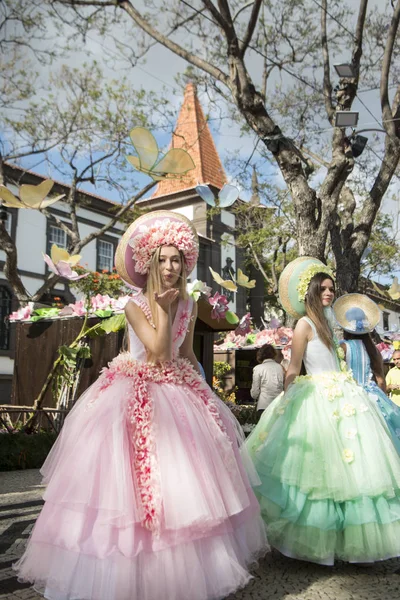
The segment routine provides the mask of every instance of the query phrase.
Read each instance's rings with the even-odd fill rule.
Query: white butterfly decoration
[[[227,208],[233,205],[239,197],[239,189],[235,186],[229,184],[225,184],[217,196],[216,196],[208,185],[201,184],[196,186],[196,191],[201,198],[209,205],[213,207]]]

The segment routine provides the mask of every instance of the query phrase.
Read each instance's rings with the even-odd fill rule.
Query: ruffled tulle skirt
[[[399,455],[400,455],[400,407],[395,404],[378,386],[375,382],[372,382],[365,387],[370,399],[376,403],[385,420],[391,435],[393,443],[395,446]]]
[[[240,428],[228,409],[211,391],[185,360],[175,361],[163,367],[136,362],[126,353],[114,360],[94,385],[83,395],[69,415],[58,439],[42,469],[47,488],[44,496],[45,504],[34,528],[25,553],[15,566],[21,579],[30,581],[51,600],[184,600],[200,600],[222,598],[249,581],[248,566],[268,549],[259,507],[251,488],[258,480],[247,454]]]
[[[400,556],[400,460],[385,421],[376,404],[368,395],[349,375],[342,373],[327,373],[315,376],[298,377],[293,385],[270,405],[246,442],[262,484],[256,488],[270,543],[288,556],[323,564],[332,564],[336,558],[351,562],[370,562]]]

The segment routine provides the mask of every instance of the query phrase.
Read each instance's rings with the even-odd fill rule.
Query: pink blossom
[[[213,294],[215,295],[208,298],[208,301],[213,308],[211,314],[211,318],[219,320],[220,318],[224,318],[226,313],[228,310],[228,300],[225,295],[217,293]]]
[[[29,320],[31,316],[33,309],[34,304],[33,302],[29,302],[26,306],[20,308],[16,311],[10,314],[9,319],[10,321],[23,320]]]
[[[252,319],[250,313],[247,313],[247,314],[243,316],[235,330],[235,334],[237,335],[244,336],[251,332],[251,323]]]
[[[123,311],[127,303],[130,299],[130,295],[126,295],[117,299],[111,298],[110,302],[111,306],[114,311]]]
[[[46,253],[43,256],[46,263],[51,271],[56,274],[62,277],[71,281],[76,281],[83,278],[88,276],[90,273],[86,273],[81,275],[72,270],[71,266],[68,262],[61,260],[55,265],[52,260]]]
[[[111,299],[109,295],[105,295],[97,294],[97,295],[91,298],[91,307],[93,311],[101,310],[105,310],[111,307]]]

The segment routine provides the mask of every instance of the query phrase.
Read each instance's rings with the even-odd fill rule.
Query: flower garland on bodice
[[[162,510],[162,500],[156,450],[156,440],[154,428],[154,411],[153,398],[148,387],[152,384],[173,384],[186,387],[192,391],[199,405],[206,408],[206,424],[214,430],[214,437],[219,440],[221,454],[228,468],[235,473],[235,462],[231,439],[227,433],[218,408],[218,399],[187,359],[179,358],[158,364],[137,361],[128,351],[120,354],[104,369],[96,384],[98,391],[97,397],[119,378],[128,378],[131,384],[128,399],[126,416],[134,451],[133,467],[143,511],[141,522],[144,527],[159,537],[161,528]],[[174,331],[173,342],[177,344],[184,339],[192,316],[193,301],[189,299],[180,303],[173,327]],[[146,299],[142,294],[132,299],[141,307],[150,323],[151,312]],[[89,406],[94,406],[92,400]]]

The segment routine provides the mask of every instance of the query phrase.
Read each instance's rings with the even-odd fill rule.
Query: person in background
[[[392,401],[400,407],[400,350],[395,350],[392,357],[392,361],[395,366],[389,370],[386,376],[387,393],[389,394]]]
[[[284,368],[276,361],[276,350],[271,344],[266,344],[257,351],[257,360],[260,364],[255,367],[253,371],[253,376],[252,385],[250,393],[253,399],[257,401],[257,417],[260,418],[265,409],[278,395],[282,393],[284,384]]]
[[[346,363],[358,384],[362,386],[369,395],[372,401],[376,403],[387,424],[398,453],[400,454],[400,409],[386,394],[386,388],[382,358],[372,339],[371,334],[374,329],[379,323],[381,312],[377,304],[366,295],[355,293],[342,295],[333,305],[333,313],[338,324],[343,329],[344,341],[340,344],[345,354]]]
[[[285,375],[290,362],[289,360],[284,358],[283,352],[281,348],[275,348],[275,353],[276,351],[275,357],[275,361],[282,366]]]

